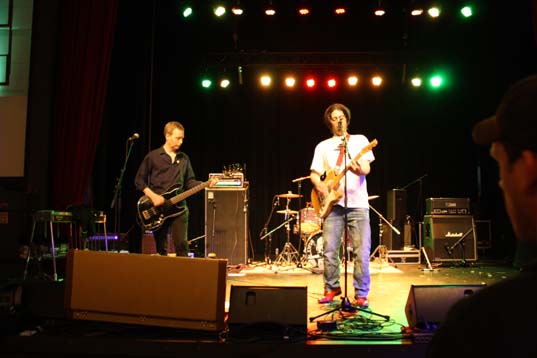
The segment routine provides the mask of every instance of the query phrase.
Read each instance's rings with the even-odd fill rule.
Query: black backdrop
[[[297,22],[293,16],[282,17],[269,23],[259,16],[246,17],[239,23],[220,23],[208,17],[193,19],[189,24],[180,18],[177,1],[160,0],[135,2],[121,1],[106,110],[96,162],[92,190],[95,206],[109,212],[115,184],[125,160],[127,138],[135,132],[142,136],[134,145],[123,179],[121,232],[128,231],[135,223],[135,204],[140,195],[134,188],[133,179],[138,166],[147,151],[163,144],[162,126],[166,121],[179,120],[186,127],[186,138],[182,149],[189,154],[199,179],[205,181],[209,173],[221,171],[224,164],[241,163],[250,184],[249,234],[255,258],[263,258],[264,243],[257,238],[270,212],[274,195],[299,190],[292,179],[307,175],[315,144],[329,135],[322,122],[323,111],[332,102],[342,102],[352,110],[351,131],[379,141],[368,182],[370,195],[381,195],[370,204],[386,215],[386,191],[402,187],[425,175],[422,181],[409,186],[407,193],[408,212],[416,222],[422,220],[425,197],[470,197],[476,217],[493,220],[496,255],[508,256],[512,241],[497,184],[496,167],[485,148],[477,148],[471,141],[471,126],[479,119],[492,114],[507,85],[535,69],[535,47],[529,9],[496,9],[491,2],[483,2],[476,17],[468,24],[448,15],[433,26],[424,20],[416,23],[406,21],[401,8],[406,2],[389,2],[401,5],[397,15],[382,20],[356,15],[340,24],[321,16]],[[312,92],[301,90],[290,93],[278,88],[262,92],[249,77],[265,64],[278,63],[281,53],[292,53],[298,63],[308,68],[345,69],[341,53],[352,53],[365,71],[380,69],[389,72],[387,85],[376,91],[363,83],[357,91],[319,89]],[[400,82],[414,65],[425,67],[432,63],[450,70],[449,87],[440,91],[412,90]],[[244,69],[244,84],[225,91],[206,92],[200,89],[196,78],[206,69],[224,69],[234,75],[238,57]],[[204,202],[201,194],[190,198],[191,216],[190,239],[204,234]],[[379,217],[371,211],[374,247],[377,243]],[[308,199],[312,184],[304,180],[302,207]],[[285,234],[281,229],[272,245],[282,247]],[[284,218],[274,215],[268,228],[276,227]],[[326,55],[320,64],[312,60],[320,53]],[[274,1],[283,8],[291,1]],[[298,202],[293,200],[291,209],[298,210]]]

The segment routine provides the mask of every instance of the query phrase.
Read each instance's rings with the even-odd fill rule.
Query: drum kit
[[[314,268],[323,268],[323,246],[322,225],[323,221],[312,206],[311,202],[307,202],[305,207],[298,211],[289,209],[291,199],[301,198],[302,195],[289,192],[288,193],[275,195],[279,199],[286,199],[287,201],[285,209],[275,211],[279,214],[284,215],[284,222],[276,230],[282,226],[286,226],[286,242],[283,249],[275,261],[276,264],[288,264],[297,263]],[[296,219],[300,215],[297,223],[293,225],[293,234],[298,235],[304,244],[304,248],[302,258],[290,241],[291,231],[290,222]],[[367,199],[374,200],[380,196],[374,194]]]
[[[286,199],[287,201],[285,209],[275,211],[279,214],[284,215],[284,221],[286,229],[286,242],[282,250],[274,262],[277,264],[306,264],[317,267],[319,262],[322,257],[322,220],[317,214],[311,204],[307,202],[306,206],[298,211],[289,209],[289,206],[292,199],[297,199],[302,197],[302,195],[289,192],[288,193],[276,195],[278,199]],[[304,251],[302,257],[290,241],[291,233],[291,227],[290,222],[298,218],[298,222],[294,224],[292,230],[293,234],[298,234],[304,244]]]

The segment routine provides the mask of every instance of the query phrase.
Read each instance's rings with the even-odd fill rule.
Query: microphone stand
[[[120,225],[122,204],[121,199],[122,183],[128,160],[132,151],[134,141],[128,138],[126,142],[126,153],[124,163],[116,182],[114,193],[110,208],[114,210],[114,232],[116,233],[118,242],[119,244],[120,236]],[[120,246],[118,243],[118,251],[120,251]]]
[[[423,178],[427,177],[427,173],[412,181],[401,188],[397,188],[400,190],[405,190],[416,183],[419,183],[418,196],[417,194],[416,202],[416,206],[417,210],[416,214],[419,219],[423,218],[422,217],[422,207],[421,202],[422,204],[423,186]],[[415,227],[414,230],[416,229]]]
[[[350,302],[347,294],[348,278],[348,263],[346,258],[345,253],[347,247],[348,235],[348,215],[347,210],[348,206],[347,189],[347,173],[345,173],[344,178],[344,227],[343,242],[345,250],[343,254],[344,260],[344,297],[343,295],[340,308],[346,312],[356,312],[357,308],[352,306]],[[350,159],[350,154],[348,150],[348,146],[346,134],[342,130],[342,120],[340,120],[338,124],[339,125],[339,129],[342,134],[343,150],[344,151],[343,156],[343,167],[345,171],[347,167],[347,156],[348,154]]]

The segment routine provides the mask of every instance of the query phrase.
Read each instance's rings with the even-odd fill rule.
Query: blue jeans
[[[352,241],[352,259],[354,264],[353,271],[353,284],[355,291],[355,296],[363,297],[367,297],[370,289],[370,273],[369,268],[371,244],[371,229],[368,208],[350,208],[346,209],[341,206],[335,205],[323,222],[323,248],[324,270],[323,274],[325,290],[333,290],[340,287],[341,264],[340,259],[340,249],[344,235],[345,211],[347,212],[348,233],[349,237]]]

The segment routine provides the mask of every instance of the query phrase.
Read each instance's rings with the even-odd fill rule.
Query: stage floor
[[[177,353],[226,353],[267,356],[305,354],[314,356],[338,352],[347,353],[346,349],[374,351],[380,356],[386,355],[403,357],[422,354],[430,334],[425,330],[410,329],[407,317],[407,308],[412,287],[432,286],[434,291],[425,291],[425,296],[415,297],[416,311],[421,306],[434,307],[434,315],[447,311],[445,298],[465,285],[492,284],[517,272],[511,265],[480,261],[472,262],[435,263],[428,265],[420,263],[396,263],[374,256],[370,264],[371,274],[370,308],[366,310],[354,310],[346,304],[345,296],[351,301],[355,293],[352,284],[352,261],[347,265],[347,280],[344,275],[345,267],[341,266],[343,295],[330,304],[320,304],[316,301],[323,295],[322,269],[309,262],[302,264],[290,261],[274,263],[254,262],[249,265],[228,266],[226,282],[226,314],[229,314],[231,287],[236,286],[280,288],[280,294],[285,295],[288,287],[305,288],[307,297],[307,320],[304,331],[272,326],[247,325],[239,328],[231,328],[226,332],[204,332],[155,327],[72,320],[63,318],[62,305],[63,293],[61,284],[56,285],[53,291],[49,287],[30,301],[40,307],[27,307],[19,313],[3,312],[0,356],[26,356],[42,353],[53,353],[57,356],[85,355],[146,356],[165,356]],[[276,302],[266,309],[293,313],[295,301],[289,300],[289,305]],[[279,343],[286,343],[288,347],[282,348]],[[47,287],[42,281],[39,286]]]

